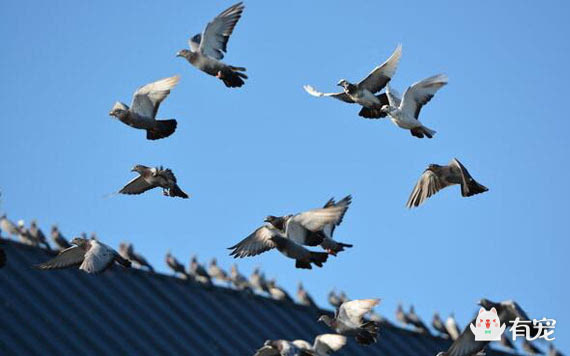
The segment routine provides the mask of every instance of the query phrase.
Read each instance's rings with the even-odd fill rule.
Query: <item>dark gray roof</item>
[[[0,270],[0,351],[10,355],[75,355],[79,354],[164,355],[251,355],[267,339],[305,339],[312,343],[315,336],[329,331],[323,324],[317,322],[317,313],[308,307],[283,303],[221,287],[206,287],[169,276],[115,266],[102,274],[95,276],[76,270],[44,271],[35,270],[30,266],[47,260],[49,254],[41,249],[6,240],[0,240],[7,254],[7,265]],[[352,339],[338,355],[432,356],[448,347],[449,341],[436,337],[426,336],[392,326],[383,326],[380,332],[379,342],[372,346],[359,346]],[[487,356],[508,355],[488,350]]]

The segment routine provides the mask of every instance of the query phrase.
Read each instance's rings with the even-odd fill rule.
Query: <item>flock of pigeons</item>
[[[241,241],[230,248],[230,255],[239,258],[254,256],[273,249],[294,260],[296,268],[311,269],[313,265],[321,268],[330,255],[334,256],[353,245],[333,240],[333,233],[340,224],[353,199],[349,195],[340,200],[330,199],[324,206],[295,214],[266,217],[263,225]],[[422,124],[419,119],[420,111],[449,80],[445,74],[435,75],[408,86],[402,97],[388,85],[395,74],[403,50],[400,44],[388,59],[355,85],[344,79],[337,83],[343,90],[337,93],[322,93],[308,85],[304,87],[308,94],[319,97],[326,96],[362,106],[359,116],[370,119],[389,117],[394,124],[419,138],[432,138],[436,132]],[[328,355],[345,346],[347,337],[353,337],[359,345],[375,344],[382,322],[388,322],[372,310],[381,301],[377,299],[348,300],[343,292],[337,296],[334,291],[329,294],[329,301],[336,309],[334,316],[322,315],[317,319],[336,333],[317,336],[312,344],[303,340],[268,340],[254,355]],[[241,87],[246,79],[245,68],[228,65],[221,61],[227,50],[227,42],[243,12],[244,6],[241,2],[228,8],[208,23],[202,33],[193,36],[189,41],[189,49],[180,50],[177,54],[198,69],[221,80],[229,88]],[[121,243],[118,251],[100,242],[95,236],[88,238],[84,234],[67,242],[57,227],[53,225],[50,237],[60,250],[57,256],[35,267],[44,270],[76,267],[88,273],[100,273],[115,263],[129,268],[132,263],[153,272],[152,266],[139,254],[134,251],[132,244]],[[109,114],[130,127],[145,130],[147,139],[154,140],[165,138],[173,134],[177,126],[176,119],[156,119],[159,107],[180,80],[180,76],[172,76],[145,85],[135,90],[130,107],[121,102],[116,102]],[[272,280],[267,280],[257,268],[247,280],[234,265],[229,275],[213,259],[207,269],[193,256],[188,270],[168,252],[165,262],[174,272],[189,280],[210,285],[213,279],[230,284],[238,290],[263,293],[277,300],[292,301],[291,297]],[[486,187],[475,181],[459,160],[454,159],[447,165],[430,164],[420,177],[407,202],[407,208],[416,207],[443,188],[460,184],[462,196],[467,197],[487,191]],[[173,172],[162,167],[149,167],[138,164],[131,170],[139,174],[120,190],[119,194],[140,194],[156,187],[162,188],[164,196],[188,198],[188,194],[181,189]],[[468,327],[462,333],[451,315],[444,324],[436,312],[432,324],[433,328],[443,336],[454,340],[448,351],[438,354],[444,356],[471,356],[483,351],[489,342],[476,342]],[[0,220],[0,229],[10,236],[17,235],[23,243],[52,249],[34,220],[27,229],[22,220],[16,225],[3,215]],[[497,308],[501,320],[511,320],[517,316],[524,320],[530,320],[515,302],[494,303],[483,299],[479,305]],[[400,304],[395,317],[403,324],[423,333],[430,333],[429,329],[414,312],[413,305],[406,314]],[[297,294],[299,302],[318,309],[312,298],[300,283]],[[6,262],[5,252],[0,248],[0,267]],[[311,251],[303,246],[320,246],[323,251]],[[550,355],[561,355],[557,350],[552,349]],[[528,343],[522,347],[534,347]]]

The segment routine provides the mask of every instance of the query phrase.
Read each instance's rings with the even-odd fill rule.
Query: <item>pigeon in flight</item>
[[[450,336],[452,340],[457,340],[457,339],[461,333],[460,327],[458,326],[454,316],[454,313],[451,313],[446,320],[445,325],[446,330],[448,335]]]
[[[194,256],[192,256],[189,268],[189,275],[193,277],[194,280],[200,283],[208,285],[211,285],[212,283],[211,279],[208,273],[204,267],[199,263],[197,258],[194,254]]]
[[[296,296],[299,303],[302,305],[308,306],[314,309],[319,309],[319,307],[318,306],[310,295],[304,288],[301,282],[299,282]]]
[[[216,257],[215,259],[214,257],[210,262],[208,269],[208,273],[211,278],[217,280],[221,282],[231,282],[230,278],[227,274],[222,268],[218,266]]]
[[[154,272],[153,268],[147,260],[140,254],[134,251],[133,243],[128,243],[122,242],[119,246],[119,254],[124,258],[129,260],[133,262],[141,268],[144,267],[150,272]]]
[[[156,120],[156,116],[161,102],[169,95],[170,91],[179,81],[179,76],[172,76],[174,77],[165,78],[138,88],[134,94],[130,108],[125,104],[121,102],[116,102],[109,114],[129,126],[134,128],[147,130],[147,140],[156,140],[170,136],[176,129],[177,125],[177,121],[173,119],[165,120]]]
[[[111,266],[114,261],[125,267],[131,267],[131,262],[120,256],[119,253],[110,247],[94,239],[85,239],[77,237],[70,242],[73,246],[67,249],[60,251],[58,255],[50,260],[34,267],[44,270],[61,269],[79,266],[79,269],[92,274],[101,273]]]
[[[292,342],[285,340],[266,340],[263,346],[257,350],[253,356],[314,356],[314,353],[302,350],[295,346]]]
[[[133,179],[118,192],[121,194],[126,194],[131,195],[136,194],[140,194],[146,191],[158,187],[162,187],[164,196],[179,197],[186,199],[189,197],[185,192],[181,190],[177,183],[177,180],[173,173],[170,169],[165,169],[161,166],[152,168],[139,164],[132,168],[131,171],[139,173],[139,176]]]
[[[19,231],[17,226],[11,221],[7,218],[6,214],[3,214],[0,218],[0,229],[10,237],[17,236],[19,235]]]
[[[426,137],[431,138],[437,132],[426,127],[419,121],[419,115],[422,108],[425,104],[429,102],[436,92],[448,82],[448,77],[443,74],[438,74],[411,85],[404,93],[401,99],[397,92],[388,86],[386,93],[389,103],[381,108],[381,111],[387,114],[395,125],[401,128],[409,130],[413,136],[420,138]]]
[[[320,246],[324,249],[330,254],[336,256],[338,252],[344,251],[344,248],[350,248],[354,245],[338,242],[333,239],[334,231],[336,227],[341,224],[344,216],[344,214],[336,224],[330,224],[325,226],[323,230],[325,236]],[[325,204],[323,208],[327,208],[331,206],[344,206],[348,207],[350,205],[352,198],[350,194],[338,202],[335,202],[334,198],[332,198]]]
[[[47,241],[47,240],[44,234],[38,226],[36,220],[32,220],[30,223],[30,227],[28,231],[30,235],[33,239],[37,241],[38,244],[43,245],[46,249],[51,251],[51,248]]]
[[[323,93],[318,91],[308,84],[303,87],[310,95],[318,97],[331,97],[347,103],[356,103],[363,106],[358,115],[365,118],[377,118],[386,117],[386,113],[382,110],[382,106],[390,104],[385,93],[374,95],[381,91],[389,82],[396,72],[397,66],[401,56],[402,48],[399,44],[394,52],[382,65],[378,66],[365,78],[356,84],[351,83],[344,79],[340,80],[337,85],[343,88],[343,92],[333,93]]]
[[[177,57],[182,57],[195,67],[208,74],[216,77],[223,81],[227,88],[241,87],[244,83],[244,79],[248,78],[246,74],[241,73],[246,71],[246,68],[240,67],[236,67],[220,62],[227,50],[227,43],[244,9],[244,5],[240,2],[230,7],[221,13],[210,22],[207,25],[202,33],[194,35],[189,41],[189,45],[190,49],[182,49],[177,53]]]
[[[53,225],[51,229],[51,236],[52,240],[60,250],[63,250],[68,248],[72,246],[71,245],[67,240],[61,233],[57,225]]]
[[[488,188],[480,184],[473,179],[465,167],[455,158],[446,166],[442,166],[435,164],[430,164],[424,172],[416,184],[406,204],[408,208],[416,207],[423,203],[428,198],[435,194],[440,190],[452,185],[461,184],[461,193],[463,197],[468,197],[488,191]]]
[[[314,341],[313,346],[304,340],[295,340],[291,343],[297,347],[297,348],[311,353],[311,355],[318,356],[326,356],[331,354],[339,350],[344,347],[347,341],[346,337],[342,335],[336,334],[321,334],[316,337]]]
[[[423,334],[431,335],[429,330],[425,324],[415,312],[414,306],[412,305],[411,304],[409,311],[406,315],[406,318],[410,324],[414,326],[417,331]]]
[[[172,252],[168,251],[165,257],[165,261],[168,267],[173,271],[175,275],[177,274],[181,274],[183,279],[188,279],[189,277],[185,270],[184,265],[179,262],[171,253]]]
[[[439,313],[435,312],[432,319],[432,326],[436,331],[440,333],[440,335],[446,338],[450,337],[441,318],[440,317]]]
[[[379,323],[372,321],[363,322],[363,316],[371,311],[381,301],[378,299],[364,299],[345,302],[338,308],[333,319],[328,315],[323,315],[317,320],[324,323],[339,334],[347,336],[354,336],[356,340],[359,344],[368,345],[375,343],[377,339],[377,335],[379,328]]]

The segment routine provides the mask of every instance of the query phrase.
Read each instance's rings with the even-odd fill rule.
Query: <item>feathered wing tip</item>
[[[174,133],[177,127],[177,122],[174,118],[169,120],[156,120],[157,123],[155,127],[147,130],[147,140],[155,140],[164,138],[168,137]]]

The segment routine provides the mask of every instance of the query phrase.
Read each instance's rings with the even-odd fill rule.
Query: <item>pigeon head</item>
[[[74,237],[70,242],[71,244],[79,246],[83,246],[87,241],[85,238],[79,237]]]
[[[17,223],[18,227],[22,228],[25,225],[24,220],[19,220]]]
[[[493,307],[496,304],[491,301],[485,298],[481,298],[477,303],[479,305],[485,308],[485,309],[489,309]]]
[[[143,165],[137,164],[130,170],[133,172],[137,172],[141,174],[147,169],[148,169],[148,167]]]
[[[187,49],[183,49],[179,51],[178,51],[176,55],[176,57],[183,57],[188,59],[190,57],[191,53],[191,51]]]
[[[322,322],[326,325],[330,327],[333,325],[333,319],[328,315],[322,315],[318,318],[318,322]]]
[[[217,260],[216,258],[212,258],[211,262],[210,260],[210,265],[214,266],[217,265]]]
[[[337,86],[340,86],[346,89],[350,84],[347,80],[343,79],[341,79],[337,84]]]
[[[114,116],[120,119],[125,119],[128,114],[128,107],[124,104],[120,102],[117,101],[109,113],[110,116]]]
[[[285,217],[278,217],[270,215],[264,219],[264,222],[266,222],[270,224],[277,229],[282,230],[284,230],[285,226]]]
[[[384,113],[388,114],[396,110],[396,108],[389,105],[384,105],[381,107],[381,111]]]
[[[430,164],[427,169],[427,170],[432,171],[432,172],[437,173],[437,172],[441,167],[440,165],[434,164]]]

